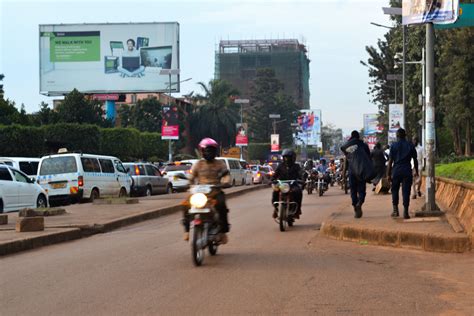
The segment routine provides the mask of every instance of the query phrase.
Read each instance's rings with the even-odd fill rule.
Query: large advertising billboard
[[[40,79],[40,93],[47,95],[62,95],[70,92],[75,88],[83,93],[117,93],[160,92],[169,91],[169,75],[161,75],[160,71],[166,69],[179,69],[179,24],[175,22],[168,23],[76,24],[44,25],[39,25]],[[171,75],[171,92],[179,92],[179,74]]]
[[[163,116],[162,125],[162,131],[161,129],[162,136],[162,140],[179,140],[179,121],[178,108],[175,106],[163,106],[162,111],[162,118]]]
[[[297,120],[297,130],[295,134],[295,144],[300,145],[305,144],[311,146],[321,146],[321,110],[311,109],[309,110],[301,110]]]
[[[454,23],[458,16],[459,4],[459,0],[403,0],[402,5],[402,23],[406,25],[411,24],[427,23],[431,22],[443,24]]]
[[[236,138],[236,146],[248,146],[248,128],[247,123],[237,123],[236,125],[237,129]]]
[[[404,128],[404,108],[403,104],[389,104],[389,123],[388,138],[388,142],[391,143],[396,141],[396,133],[399,128]]]
[[[378,114],[365,114],[363,115],[364,127],[364,136],[376,134],[376,133],[381,133],[378,121]]]

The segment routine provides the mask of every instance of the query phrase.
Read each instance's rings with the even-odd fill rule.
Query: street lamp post
[[[171,108],[171,85],[172,87],[171,80],[171,76],[174,75],[179,75],[180,71],[179,69],[164,69],[160,70],[160,75],[168,75],[169,77],[169,90],[168,101],[168,105],[169,111]],[[169,139],[168,148],[168,159],[170,163],[172,160],[172,144],[171,139]]]
[[[234,102],[236,104],[240,104],[240,123],[242,127],[243,121],[243,104],[249,104],[249,99],[243,99],[237,98],[239,99],[235,99]],[[240,146],[240,159],[243,160],[243,146]],[[248,137],[248,134],[247,135]]]

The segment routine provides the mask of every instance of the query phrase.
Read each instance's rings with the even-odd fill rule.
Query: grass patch
[[[467,161],[454,163],[436,165],[436,174],[437,176],[449,178],[462,181],[470,182],[474,182],[474,160]]]

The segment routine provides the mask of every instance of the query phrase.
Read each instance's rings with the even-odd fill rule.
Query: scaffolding
[[[301,44],[295,39],[280,39],[276,40],[221,40],[215,55],[215,78],[225,80],[231,83],[234,87],[240,91],[240,96],[246,98],[250,97],[250,88],[252,83],[256,76],[257,70],[263,68],[270,68],[274,70],[277,78],[284,84],[284,93],[292,97],[301,109],[309,109],[309,61],[305,45]]]

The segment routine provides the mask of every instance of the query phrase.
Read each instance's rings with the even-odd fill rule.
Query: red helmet
[[[211,138],[203,138],[199,144],[199,148],[202,149],[209,147],[213,147],[217,149],[219,146],[217,142]]]

